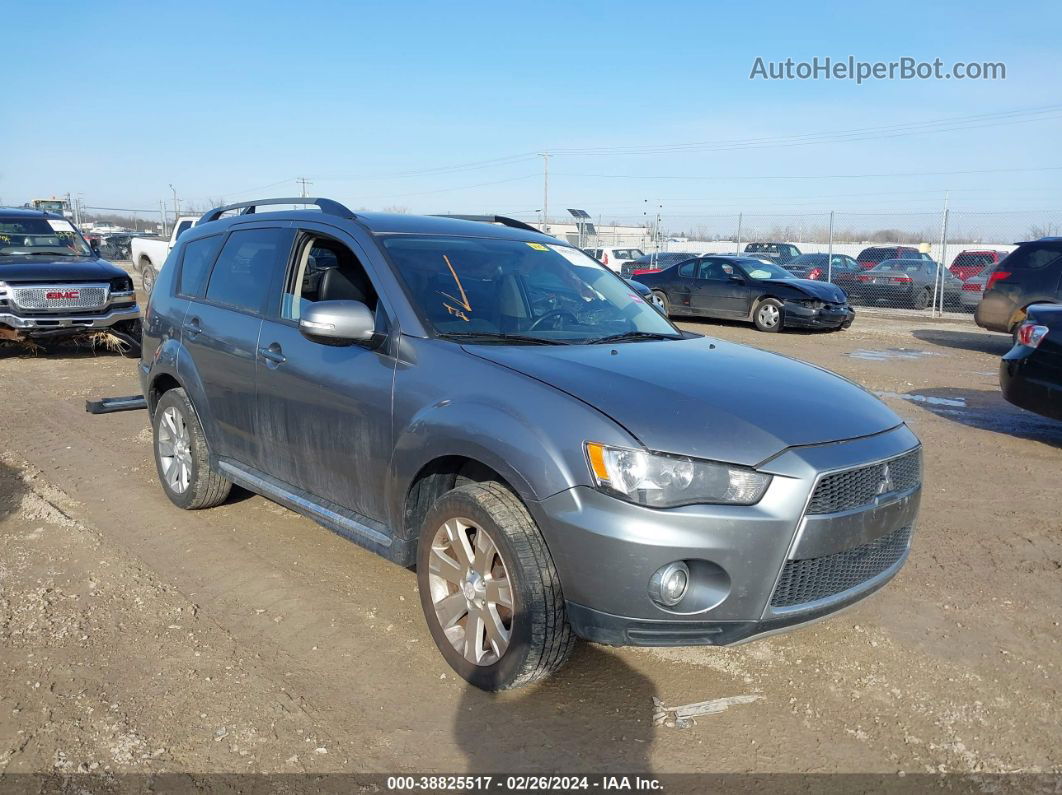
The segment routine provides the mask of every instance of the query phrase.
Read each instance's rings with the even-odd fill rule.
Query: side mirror
[[[98,243],[92,242],[90,245],[91,250],[96,257],[101,257],[101,252],[100,247]]]
[[[319,302],[307,305],[303,310],[299,323],[300,332],[305,336],[316,341],[327,341],[336,344],[364,344],[373,340],[375,329],[375,316],[367,305],[359,301],[349,300],[332,300]]]

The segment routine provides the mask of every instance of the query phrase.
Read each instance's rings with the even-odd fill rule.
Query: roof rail
[[[241,215],[255,213],[255,207],[270,205],[314,205],[320,208],[323,213],[348,218],[355,218],[354,213],[342,204],[333,200],[325,198],[303,197],[294,197],[290,198],[284,198],[262,199],[236,203],[211,209],[200,218],[198,224],[206,223],[217,220],[225,212],[236,209],[242,210]]]
[[[542,234],[540,230],[524,222],[504,216],[496,215],[469,215],[447,214],[438,214],[433,217],[439,217],[499,224],[515,228]]]

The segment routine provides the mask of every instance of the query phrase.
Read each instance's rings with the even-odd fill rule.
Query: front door
[[[733,263],[723,259],[709,258],[700,262],[697,274],[696,285],[691,296],[691,302],[697,314],[726,318],[741,318],[748,316],[749,302],[749,289],[745,276]]]
[[[384,483],[393,445],[391,422],[391,395],[396,361],[387,354],[356,345],[338,346],[310,340],[300,333],[297,322],[305,305],[326,300],[360,300],[378,312],[378,322],[383,325],[385,312],[362,264],[365,259],[355,240],[330,226],[300,223],[289,266],[282,281],[274,285],[270,312],[261,329],[257,374],[259,423],[272,448],[266,473],[297,488],[373,520],[385,521]]]

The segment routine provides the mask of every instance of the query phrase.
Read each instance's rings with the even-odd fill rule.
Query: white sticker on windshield
[[[583,252],[568,246],[550,244],[549,248],[563,257],[573,264],[582,267],[595,266],[599,264]]]
[[[47,219],[49,224],[54,231],[59,232],[67,232],[72,233],[75,231],[72,225],[68,221],[60,220]]]

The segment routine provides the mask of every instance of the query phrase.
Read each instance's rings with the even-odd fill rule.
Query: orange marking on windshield
[[[443,258],[447,265],[461,294],[460,300],[446,293],[440,292],[443,296],[461,305],[466,311],[471,312],[472,308],[455,269],[451,263],[447,255],[443,254]]]

